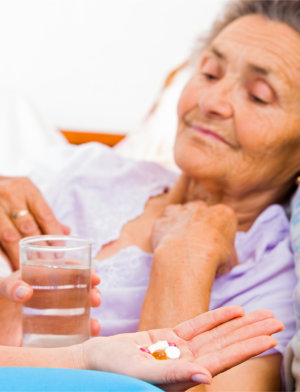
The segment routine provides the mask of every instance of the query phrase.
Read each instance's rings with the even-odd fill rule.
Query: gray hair
[[[236,1],[229,1],[226,5],[225,9],[223,13],[223,17],[215,21],[208,35],[199,39],[195,48],[194,54],[197,58],[197,52],[201,51],[210,44],[213,39],[228,25],[235,20],[246,15],[255,14],[261,15],[267,19],[284,23],[288,25],[300,34],[300,0],[240,0]]]

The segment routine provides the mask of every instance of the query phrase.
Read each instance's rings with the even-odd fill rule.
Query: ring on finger
[[[21,217],[25,216],[30,213],[29,212],[27,209],[22,209],[24,210],[21,210],[11,215],[11,218],[15,220],[16,220]]]

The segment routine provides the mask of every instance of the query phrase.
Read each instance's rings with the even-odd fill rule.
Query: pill
[[[143,352],[150,353],[150,352],[147,348],[141,347],[138,348]]]
[[[180,350],[175,346],[168,346],[165,350],[165,352],[168,358],[171,359],[176,359],[180,357]]]
[[[152,355],[155,351],[161,350],[165,350],[168,346],[169,348],[168,342],[164,340],[162,341],[158,341],[155,343],[149,346],[148,349]]]
[[[154,352],[153,351],[152,355],[155,359],[160,360],[164,360],[168,359],[167,355],[165,350],[158,350]]]
[[[176,346],[176,343],[172,342],[168,342],[168,345],[171,346]]]

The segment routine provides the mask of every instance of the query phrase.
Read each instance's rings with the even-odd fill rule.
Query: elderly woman
[[[101,276],[102,306],[93,313],[101,321],[103,334],[112,334],[140,329],[171,326],[208,310],[228,304],[239,304],[249,311],[261,306],[271,309],[287,328],[276,337],[279,343],[277,347],[214,378],[207,390],[281,390],[280,366],[285,347],[295,331],[292,294],[296,281],[289,239],[289,223],[284,206],[292,194],[299,171],[300,145],[300,1],[269,0],[263,1],[244,0],[230,5],[223,21],[216,24],[198,57],[195,72],[182,93],[178,106],[178,127],[175,145],[175,161],[183,173],[178,176],[154,164],[128,161],[116,156],[109,148],[93,145],[82,146],[75,151],[69,146],[35,166],[30,178],[39,186],[58,219],[72,227],[72,233],[93,238],[98,247],[94,252],[96,269]],[[22,235],[67,231],[55,219],[36,189],[27,179],[3,179],[1,199],[3,213],[0,222],[2,247],[16,266],[16,243]],[[51,170],[52,161],[64,162],[59,173]],[[24,299],[31,289],[23,283],[19,300]],[[18,299],[13,286],[8,295],[12,299]]]

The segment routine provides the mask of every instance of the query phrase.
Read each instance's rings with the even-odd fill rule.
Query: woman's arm
[[[216,267],[215,263],[210,264],[200,257],[191,259],[186,249],[178,244],[174,244],[173,246],[157,249],[153,257],[148,288],[144,301],[141,314],[139,326],[139,330],[145,330],[151,328],[160,328],[168,326],[173,326],[192,317],[208,311],[209,305],[211,288],[215,277]],[[201,275],[199,275],[199,265],[201,265]]]
[[[223,273],[231,269],[237,262],[232,255],[235,255],[233,245],[236,229],[236,222],[234,212],[226,206],[221,205],[209,207],[204,202],[192,202],[185,205],[174,205],[167,207],[164,215],[155,225],[153,233],[153,241],[154,253],[150,275],[150,279],[141,314],[139,330],[173,326],[182,321],[207,311],[209,307],[211,288],[217,273],[222,269]]]

